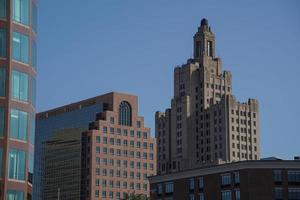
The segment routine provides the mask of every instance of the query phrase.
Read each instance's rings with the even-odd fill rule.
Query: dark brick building
[[[150,177],[150,181],[151,199],[156,200],[241,200],[300,200],[300,161],[292,160],[288,161],[278,160],[260,160],[258,161],[244,161],[195,169],[165,175]]]

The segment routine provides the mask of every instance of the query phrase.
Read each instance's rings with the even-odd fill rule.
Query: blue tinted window
[[[10,179],[23,180],[25,180],[25,169],[26,163],[25,156],[25,152],[21,150],[15,149],[10,149],[9,154],[9,166],[8,175]]]
[[[123,101],[119,106],[119,123],[120,125],[131,126],[132,122],[131,118],[132,112],[131,107],[129,103],[125,101]]]
[[[10,121],[10,138],[12,138],[26,141],[27,131],[27,125],[28,113],[26,112],[14,109],[11,110]]]
[[[3,156],[3,150],[4,149],[0,148],[0,177],[2,177],[2,166],[3,162],[2,164]]]
[[[14,21],[27,25],[29,25],[29,0],[13,0],[13,17]]]
[[[31,82],[32,80],[31,87],[31,102],[34,108],[36,104],[36,80],[37,79],[33,78],[32,78]]]
[[[29,40],[28,36],[22,34],[18,32],[13,32],[13,59],[14,59],[27,64],[29,63]]]
[[[33,175],[34,161],[34,157],[33,153],[29,153],[28,159],[28,163],[29,167],[28,168],[28,179],[31,184],[32,182]]]
[[[24,200],[24,192],[20,191],[12,190],[8,190],[7,193],[7,200]]]
[[[4,29],[0,29],[0,57],[6,57],[6,30]]]
[[[30,142],[33,146],[34,145],[35,139],[35,116],[32,112],[30,115]]]
[[[11,81],[12,81],[11,85],[12,95],[12,99],[24,101],[28,102],[28,75],[25,73],[14,70],[12,72],[12,77]]]
[[[3,107],[0,107],[0,136],[1,138],[4,134],[4,125],[5,115],[5,111]]]
[[[37,32],[37,7],[35,3],[33,3],[32,6],[32,27],[35,32]]]
[[[4,97],[6,92],[5,93],[5,89],[6,83],[5,85],[6,81],[6,72],[5,68],[0,68],[0,96]]]
[[[32,66],[36,71],[37,61],[37,52],[36,43],[33,39],[32,42]]]
[[[6,18],[6,0],[0,0],[0,18]]]

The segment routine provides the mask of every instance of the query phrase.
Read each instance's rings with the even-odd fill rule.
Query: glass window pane
[[[4,97],[6,92],[5,93],[5,89],[6,83],[5,85],[6,79],[6,72],[5,68],[0,68],[0,96]]]
[[[24,192],[20,191],[12,190],[8,190],[7,193],[7,200],[24,200]]]
[[[6,0],[0,0],[0,18],[6,18]]]
[[[0,57],[6,57],[6,30],[4,29],[0,29]]]
[[[36,43],[33,39],[32,42],[32,66],[36,71],[37,61],[37,54]]]
[[[36,79],[34,78],[32,78],[32,82],[31,89],[32,90],[31,93],[31,102],[34,108],[36,104]]]
[[[29,25],[29,0],[13,0],[13,17],[14,21],[16,21],[23,24],[28,25]]]
[[[29,164],[28,171],[28,179],[31,184],[32,182],[33,175],[34,161],[34,157],[33,153],[29,153],[28,160],[28,166]]]
[[[28,99],[28,75],[25,73],[19,72],[15,70],[13,70],[12,73],[12,82],[11,86],[12,94],[12,98],[17,100],[26,101],[27,103]]]
[[[10,138],[12,138],[26,141],[27,135],[27,125],[28,113],[26,112],[14,109],[11,110],[10,123]]]
[[[11,149],[9,152],[9,169],[8,174],[10,179],[23,180],[25,180],[25,162],[26,164],[25,157],[25,152],[21,150],[15,149]]]
[[[35,3],[33,3],[32,6],[32,26],[33,30],[37,33],[37,7]]]
[[[4,125],[5,115],[5,111],[3,107],[0,107],[0,137],[3,137],[4,133]]]
[[[30,117],[30,142],[33,146],[34,145],[35,139],[35,116],[32,112],[31,114]]]
[[[14,59],[27,64],[29,63],[29,39],[27,35],[23,35],[23,34],[17,32],[13,32],[13,59]]]

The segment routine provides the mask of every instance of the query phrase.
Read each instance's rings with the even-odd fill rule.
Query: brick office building
[[[40,157],[36,158],[36,167],[35,180],[40,183],[37,187],[39,198],[44,200],[53,199],[59,196],[63,199],[84,199],[88,200],[101,199],[119,199],[123,198],[130,193],[149,195],[149,186],[147,177],[156,174],[156,140],[150,136],[150,129],[144,126],[144,118],[138,115],[138,100],[136,96],[112,92],[96,97],[37,114],[37,144],[36,151],[40,153]]]
[[[33,163],[35,120],[36,72],[36,60],[37,12],[37,0],[1,0],[0,3],[0,200],[7,199],[28,200],[32,199],[32,185]]]
[[[156,200],[300,200],[300,161],[292,160],[287,161],[281,160],[259,160],[257,161],[243,161],[189,170],[158,176],[150,177],[151,193],[151,199]]]

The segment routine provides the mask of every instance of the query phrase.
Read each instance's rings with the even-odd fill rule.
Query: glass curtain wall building
[[[36,46],[37,26],[37,0],[0,0],[0,200],[32,200],[33,155],[34,150],[35,126],[36,70],[37,64]]]

